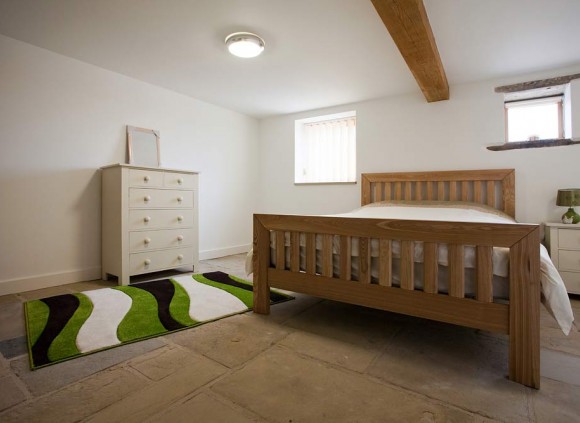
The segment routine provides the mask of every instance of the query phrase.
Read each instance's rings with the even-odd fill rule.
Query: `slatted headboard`
[[[502,211],[515,218],[515,169],[491,169],[489,170],[470,170],[418,172],[384,173],[362,173],[362,190],[361,201],[362,205],[388,200],[426,200],[449,201],[468,201],[487,205]]]

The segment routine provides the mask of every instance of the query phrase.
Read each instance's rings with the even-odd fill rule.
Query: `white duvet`
[[[401,203],[374,203],[360,208],[348,213],[332,215],[334,217],[423,220],[467,222],[517,224],[513,218],[501,212],[485,207],[460,205],[456,204],[418,205],[400,204]],[[540,244],[540,258],[541,286],[543,295],[542,302],[555,318],[564,333],[568,335],[572,327],[574,319],[571,306],[564,283],[552,262],[545,247]],[[494,248],[493,257],[493,274],[503,277],[508,276],[509,249],[505,248]],[[475,252],[473,247],[466,247],[465,252],[464,266],[473,268],[475,261]],[[414,261],[423,262],[422,243],[416,243]],[[439,264],[447,266],[447,248],[439,248]],[[374,242],[371,246],[371,256],[378,257],[378,246]],[[393,242],[393,257],[399,256],[399,242]],[[352,256],[358,256],[358,245],[353,241],[352,250]],[[333,250],[338,251],[337,238]],[[285,245],[289,245],[288,237]]]

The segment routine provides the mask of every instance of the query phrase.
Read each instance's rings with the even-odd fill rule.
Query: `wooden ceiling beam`
[[[424,5],[422,0],[371,0],[374,6],[406,62],[428,102],[440,101],[449,99],[449,86]]]

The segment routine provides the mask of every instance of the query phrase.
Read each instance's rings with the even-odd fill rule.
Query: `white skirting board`
[[[231,247],[212,250],[199,251],[199,260],[205,260],[217,258],[236,254],[247,253],[252,247],[252,243],[243,245]]]
[[[97,280],[101,280],[101,266],[64,272],[53,273],[0,281],[0,296],[5,295],[57,286],[83,281]],[[222,257],[235,254],[246,253],[252,248],[252,244],[248,244],[232,247],[202,251],[200,253],[200,260],[205,260]]]
[[[64,272],[54,273],[14,279],[8,280],[0,281],[0,296],[5,295],[57,286],[82,281],[96,280],[101,278],[101,266],[75,270]]]

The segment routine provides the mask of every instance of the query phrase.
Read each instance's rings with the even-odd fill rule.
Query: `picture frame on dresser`
[[[127,125],[127,143],[129,164],[141,166],[158,167],[161,165],[160,154],[160,132],[157,130],[143,128]]]

